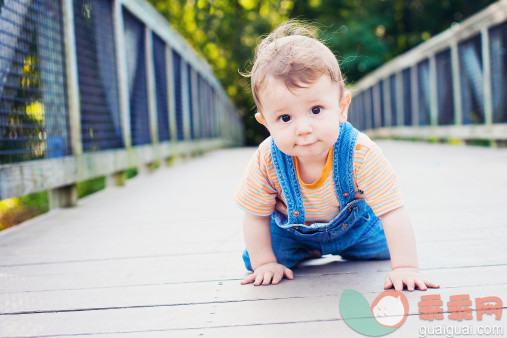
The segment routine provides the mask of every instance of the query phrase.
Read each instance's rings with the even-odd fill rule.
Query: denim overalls
[[[382,225],[379,218],[375,215],[371,207],[362,198],[356,199],[356,192],[353,180],[353,157],[358,130],[353,127],[349,122],[340,123],[340,130],[338,139],[334,146],[333,157],[333,176],[336,192],[341,208],[340,212],[330,222],[305,225],[305,212],[294,163],[292,157],[281,152],[271,139],[271,153],[278,178],[287,203],[288,218],[276,209],[272,215],[270,224],[272,247],[278,262],[290,269],[303,260],[310,257],[310,250],[320,251],[323,255],[334,254],[346,259],[389,259],[390,257]],[[252,270],[248,253],[245,249],[243,259],[248,270]]]

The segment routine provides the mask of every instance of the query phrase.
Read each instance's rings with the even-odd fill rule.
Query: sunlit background
[[[239,116],[245,126],[241,144],[258,145],[267,135],[266,130],[253,119],[255,108],[248,81],[238,73],[251,69],[254,50],[261,36],[269,33],[279,23],[291,18],[305,20],[317,26],[319,36],[337,56],[348,85],[352,85],[390,60],[473,15],[496,1],[434,0],[407,1],[395,0],[387,1],[354,0],[266,1],[148,0],[208,63],[235,107],[234,112],[223,97],[218,99],[225,110]],[[0,0],[0,165],[66,157],[73,154],[70,129],[72,124],[67,109],[70,105],[66,58],[66,44],[61,1]],[[178,111],[188,97],[179,92],[174,103],[168,102],[165,64],[166,42],[156,34],[150,35],[154,64],[158,65],[153,77],[157,106],[149,108],[148,87],[143,79],[150,70],[144,67],[144,27],[139,18],[127,11],[122,12],[126,55],[124,68],[127,74],[123,74],[117,62],[114,45],[117,38],[110,0],[73,0],[74,33],[81,114],[80,149],[85,153],[125,148],[121,123],[121,86],[131,93],[129,104],[132,111],[129,147],[150,143],[149,116],[138,113],[153,108],[159,115],[157,140],[216,137],[218,127],[205,119],[199,130],[192,129],[184,136],[182,127],[172,131],[168,120],[160,117],[168,115],[168,105],[173,103]],[[50,209],[47,190],[32,194],[0,200],[0,231]],[[170,55],[178,81],[177,88],[186,84],[185,79],[195,79],[186,90],[200,98],[191,108],[202,113],[220,93],[199,69],[191,67],[178,52],[172,51]],[[78,199],[106,187],[106,177],[100,176],[77,182],[75,186]],[[131,167],[124,170],[126,179],[136,176],[137,168]],[[108,85],[108,80],[124,76],[118,87]],[[194,120],[184,121],[182,115],[178,115],[175,124],[195,124]],[[373,90],[363,92],[373,102]],[[424,63],[420,68],[427,73],[429,65]],[[151,166],[156,167],[161,163],[154,161]],[[505,36],[505,27],[498,34]]]

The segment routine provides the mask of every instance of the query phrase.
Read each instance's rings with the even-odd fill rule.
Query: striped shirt
[[[373,210],[377,217],[402,206],[403,202],[396,177],[390,164],[384,156],[380,148],[365,134],[360,132],[357,137],[353,159],[353,178],[356,190],[362,190],[366,201]],[[269,138],[261,143],[251,159],[234,196],[235,201],[243,210],[256,215],[267,216],[273,213],[275,209],[287,215],[286,201],[273,163]],[[328,222],[341,211],[334,183],[332,165],[332,147],[321,176],[316,182],[309,184],[304,183],[300,177],[296,160],[296,170],[305,210],[306,222]]]

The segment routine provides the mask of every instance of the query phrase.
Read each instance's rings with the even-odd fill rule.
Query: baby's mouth
[[[317,143],[317,141],[313,141],[315,142],[311,142],[298,145],[302,147],[307,147],[312,145],[316,143]]]

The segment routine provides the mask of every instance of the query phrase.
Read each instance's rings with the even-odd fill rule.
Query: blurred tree
[[[207,59],[226,90],[237,106],[245,124],[245,140],[248,145],[257,145],[267,134],[266,130],[254,120],[253,115],[255,108],[248,81],[237,72],[250,70],[255,47],[261,36],[270,32],[279,23],[290,18],[297,18],[316,23],[320,29],[320,36],[337,56],[348,83],[353,83],[373,70],[391,59],[477,12],[495,1],[491,0],[416,0],[412,1],[392,0],[287,0],[280,1],[270,0],[241,0],[237,1],[219,0],[149,0],[192,45],[200,53]]]
[[[252,60],[255,47],[258,41],[259,36],[270,32],[276,24],[287,19],[292,5],[292,1],[258,0],[242,0],[238,1],[218,0],[213,1],[201,0],[149,0],[170,22],[176,30],[186,38],[207,60],[222,83],[225,90],[236,104],[245,123],[246,131],[246,139],[248,144],[258,144],[267,134],[263,126],[259,125],[253,117],[254,105],[248,80],[240,75],[238,71],[246,71],[252,66],[247,62]]]
[[[416,0],[412,1],[394,0],[373,1],[369,0],[294,0],[293,8],[289,17],[303,19],[318,23],[321,29],[321,35],[330,49],[334,51],[340,61],[341,67],[349,83],[355,82],[379,66],[437,34],[447,29],[453,24],[461,21],[495,1],[491,0],[468,1],[464,0]]]

